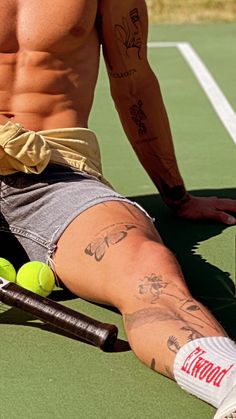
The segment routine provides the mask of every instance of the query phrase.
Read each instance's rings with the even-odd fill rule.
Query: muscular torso
[[[98,0],[36,0],[0,0],[0,124],[4,124],[9,120],[20,123],[26,128],[36,131],[46,129],[77,126],[86,127],[92,103],[98,71],[99,53],[99,43],[95,25]]]

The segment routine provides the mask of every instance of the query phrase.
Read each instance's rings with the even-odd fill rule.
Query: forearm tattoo
[[[135,146],[138,147],[136,146],[142,147],[144,144],[155,143],[159,140],[157,136],[152,137],[148,137],[147,135],[148,131],[147,125],[145,121],[147,120],[147,116],[143,109],[143,102],[140,98],[140,100],[138,100],[137,104],[133,104],[129,109],[130,117],[137,127],[138,131],[138,138],[135,138]],[[150,153],[152,157],[156,156],[159,160],[160,157],[156,154],[156,148],[154,148],[150,146],[151,150]]]
[[[130,108],[130,114],[131,118],[136,125],[138,129],[139,138],[140,137],[141,137],[148,132],[144,121],[148,118],[143,110],[143,104],[142,100],[139,100],[137,104],[132,105]]]
[[[133,75],[138,72],[137,71],[136,69],[132,69],[128,70],[124,72],[115,72],[109,71],[110,78],[111,77],[118,79],[121,79],[133,76]]]
[[[163,198],[166,202],[168,205],[172,206],[173,209],[177,209],[189,199],[189,197],[188,193],[187,193],[184,185],[172,186],[167,184],[165,180],[160,175],[157,182],[156,181],[156,186],[157,186]]]
[[[131,10],[128,17],[123,17],[122,24],[115,24],[115,35],[117,40],[124,46],[127,57],[129,54],[129,49],[136,49],[138,57],[141,61],[142,57],[141,54],[142,44],[143,46],[142,36],[141,23],[139,13],[137,8]]]

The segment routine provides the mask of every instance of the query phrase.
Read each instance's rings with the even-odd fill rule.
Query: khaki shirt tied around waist
[[[9,121],[4,125],[0,126],[0,154],[0,175],[6,175],[19,172],[39,174],[45,169],[49,162],[63,165],[73,167],[78,170],[85,172],[96,177],[106,184],[110,185],[103,176],[99,146],[95,135],[91,130],[84,128],[66,128],[40,131],[36,132],[24,129],[20,124],[15,124]]]

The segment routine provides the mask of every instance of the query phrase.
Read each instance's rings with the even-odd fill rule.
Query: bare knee
[[[112,290],[112,294],[114,298],[113,304],[117,306],[122,313],[127,312],[136,308],[149,305],[153,306],[156,304],[172,305],[175,301],[180,301],[191,296],[185,283],[181,269],[174,255],[161,243],[150,240],[141,240],[136,246],[132,256],[130,254],[128,261],[125,256],[121,259],[119,265],[118,282],[114,281],[113,285],[111,284]]]
[[[114,305],[122,311],[138,304],[151,304],[168,293],[184,292],[186,289],[180,267],[172,254],[163,244],[160,237],[149,220],[137,209],[129,205],[129,210],[121,204],[111,203],[104,205],[99,205],[90,209],[75,219],[68,227],[58,242],[57,250],[54,256],[55,271],[63,283],[73,292],[87,299]]]

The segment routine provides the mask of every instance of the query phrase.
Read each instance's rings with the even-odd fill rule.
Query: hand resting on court
[[[177,216],[187,219],[192,220],[213,220],[229,225],[234,225],[236,222],[236,200],[223,198],[219,198],[215,196],[209,197],[198,197],[189,195],[187,200],[182,203],[175,212]],[[235,216],[231,215],[235,213]]]

